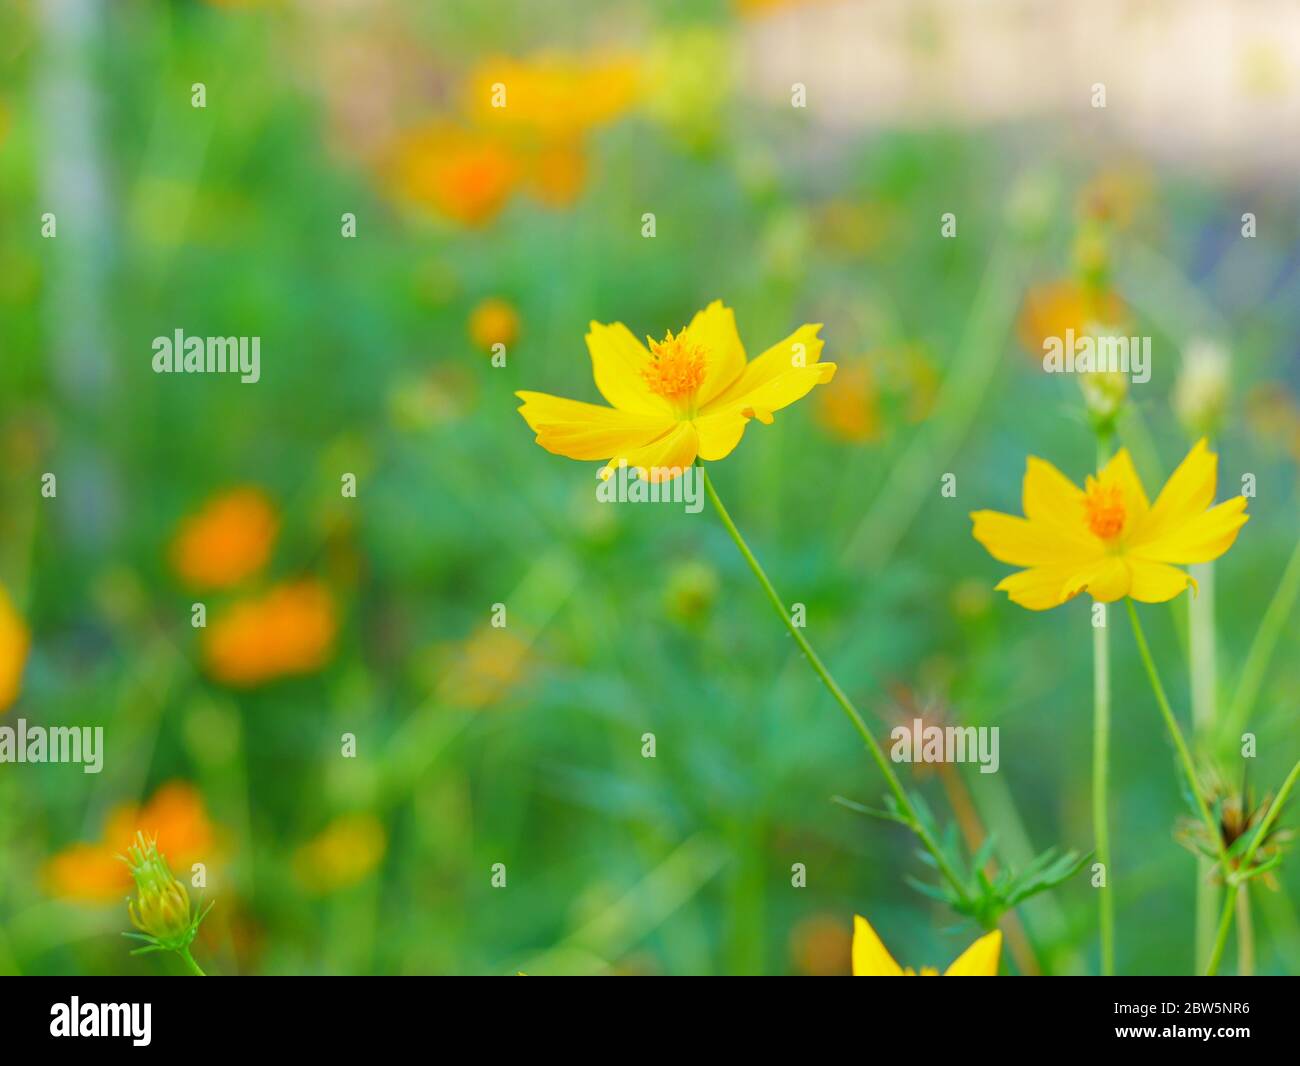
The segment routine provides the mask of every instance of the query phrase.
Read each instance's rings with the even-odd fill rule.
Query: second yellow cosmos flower
[[[1023,518],[985,510],[972,513],[974,537],[999,561],[1026,568],[1003,579],[996,588],[1007,592],[1012,601],[1031,610],[1050,609],[1086,590],[1099,602],[1113,602],[1127,596],[1142,602],[1164,602],[1183,592],[1193,581],[1178,565],[1209,562],[1226,552],[1247,520],[1245,496],[1237,496],[1213,507],[1218,459],[1202,438],[1173,473],[1153,504],[1149,502],[1126,449],[1121,449],[1095,477],[1089,476],[1081,490],[1049,462],[1030,456],[1023,484]]]

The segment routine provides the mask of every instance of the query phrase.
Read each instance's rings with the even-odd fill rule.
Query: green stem
[[[1114,975],[1114,910],[1111,883],[1112,872],[1111,868],[1108,821],[1108,758],[1110,723],[1110,672],[1108,630],[1103,624],[1093,629],[1094,657],[1094,719],[1092,781],[1093,817],[1097,859],[1105,871],[1105,883],[1100,890],[1099,909],[1102,976]]]
[[[869,730],[861,715],[831,675],[799,627],[795,626],[782,600],[754,554],[750,549],[721,501],[707,472],[701,464],[706,491],[724,526],[752,571],[769,600],[811,667],[859,734],[883,775],[901,814],[934,860],[938,869],[963,899],[967,896],[966,888],[929,832],[919,819],[902,785],[880,746]]]
[[[1235,907],[1236,894],[1239,889],[1235,886],[1228,886],[1225,891],[1224,900],[1214,944],[1205,972],[1205,976],[1215,976],[1226,946],[1228,934],[1231,926]]]
[[[1092,777],[1092,809],[1097,860],[1104,870],[1105,882],[1099,893],[1100,964],[1102,976],[1114,975],[1114,911],[1108,818],[1108,777],[1111,694],[1108,626],[1104,624],[1093,628],[1094,669],[1093,674],[1094,714]],[[1108,437],[1100,434],[1098,441],[1098,470],[1102,468],[1108,457]]]
[[[1213,561],[1191,566],[1189,571],[1200,587],[1197,595],[1187,597],[1187,614],[1189,645],[1188,656],[1192,719],[1192,743],[1202,751],[1207,740],[1214,740],[1218,718],[1215,623],[1215,569]],[[1198,971],[1207,965],[1212,940],[1214,936],[1219,889],[1212,875],[1215,863],[1207,857],[1197,856],[1194,923],[1195,966]]]
[[[1296,545],[1261,621],[1252,643],[1223,726],[1223,736],[1239,737],[1258,695],[1268,666],[1281,635],[1283,627],[1293,608],[1300,590],[1300,540]]]
[[[194,976],[207,976],[204,972],[198,965],[193,958],[188,947],[179,949],[178,953],[190,974]]]
[[[1236,900],[1236,922],[1238,933],[1238,976],[1254,976],[1254,958],[1255,960],[1253,926],[1250,905],[1249,884],[1244,884],[1238,888]]]
[[[1167,728],[1172,739],[1200,815],[1217,846],[1220,863],[1226,875],[1230,867],[1218,825],[1212,815],[1199,787],[1191,754],[1167,698],[1143,631],[1137,612],[1132,599],[1126,599],[1127,606],[1138,648]]]
[[[1200,814],[1218,851],[1219,862],[1227,888],[1215,941],[1206,970],[1207,977],[1215,973],[1223,954],[1235,910],[1236,886],[1228,882],[1230,865],[1219,828],[1210,811],[1199,786],[1190,752],[1170,706],[1149,648],[1135,607],[1131,599],[1126,599],[1127,605],[1136,641],[1165,723],[1176,748],[1184,773]]]
[[[1242,859],[1240,866],[1241,870],[1249,870],[1256,852],[1279,815],[1300,775],[1300,760],[1293,767],[1254,836],[1248,849]]]

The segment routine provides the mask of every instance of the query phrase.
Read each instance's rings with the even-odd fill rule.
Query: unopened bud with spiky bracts
[[[135,884],[135,897],[127,900],[129,918],[139,932],[123,934],[145,942],[147,946],[136,950],[131,954],[142,954],[158,951],[174,951],[179,953],[193,973],[202,973],[189,955],[189,947],[212,904],[200,911],[192,907],[186,888],[172,873],[164,855],[158,849],[156,839],[137,832],[135,844],[129,848],[126,856],[119,856],[127,865]]]
[[[1279,886],[1271,871],[1280,861],[1284,850],[1294,837],[1293,829],[1281,826],[1275,817],[1266,828],[1263,838],[1256,844],[1254,839],[1273,804],[1273,794],[1269,791],[1258,804],[1254,800],[1253,790],[1243,781],[1240,788],[1231,787],[1217,771],[1202,772],[1202,790],[1219,829],[1220,841],[1214,841],[1202,820],[1188,818],[1181,823],[1176,835],[1179,842],[1192,851],[1211,859],[1218,859],[1220,843],[1229,861],[1232,881],[1242,881],[1257,877],[1275,891]],[[1216,869],[1216,877],[1222,880],[1222,869]],[[1244,865],[1249,854],[1249,865]]]

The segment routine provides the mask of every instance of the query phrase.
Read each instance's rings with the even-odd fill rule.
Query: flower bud
[[[1099,370],[1078,374],[1079,383],[1088,413],[1095,427],[1101,432],[1110,432],[1127,395],[1129,382],[1127,375],[1123,372]]]
[[[1217,344],[1204,340],[1196,340],[1189,345],[1183,356],[1182,366],[1174,385],[1173,402],[1175,412],[1186,430],[1194,437],[1213,436],[1222,418],[1227,399],[1228,389],[1229,358],[1227,352]]]
[[[128,912],[133,925],[160,946],[170,950],[181,950],[193,940],[198,924],[192,913],[189,897],[184,885],[173,876],[165,858],[157,849],[156,840],[147,838],[138,831],[135,845],[129,848],[125,861],[135,882],[136,897],[128,900]]]

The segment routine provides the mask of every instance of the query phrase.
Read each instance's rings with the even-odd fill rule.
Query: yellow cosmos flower
[[[652,481],[671,480],[698,458],[715,462],[735,450],[751,418],[770,425],[774,413],[803,397],[816,386],[830,381],[837,366],[819,361],[824,342],[817,335],[822,325],[805,325],[749,362],[736,329],[734,311],[715,300],[675,336],[670,330],[662,341],[643,346],[621,322],[608,325],[592,322],[586,338],[597,388],[611,407],[524,391],[515,394],[524,401],[518,411],[537,435],[537,443],[550,452],[579,460],[608,460],[600,475],[607,478],[620,463]]]
[[[17,698],[20,692],[23,674],[30,646],[30,633],[22,618],[18,613],[4,588],[0,585],[0,712],[7,710]]]
[[[852,970],[854,976],[913,976],[918,975],[912,968],[902,968],[889,953],[868,921],[855,914],[852,948]],[[1001,932],[995,930],[977,940],[945,970],[944,976],[997,976],[1001,945]],[[918,974],[924,976],[939,975],[935,968],[923,967]]]
[[[1201,439],[1169,479],[1153,504],[1149,503],[1126,449],[1121,449],[1095,477],[1089,476],[1082,491],[1051,464],[1030,456],[1023,484],[1023,518],[990,511],[972,512],[974,537],[999,561],[1028,568],[1002,579],[996,589],[1007,591],[1012,601],[1031,610],[1048,610],[1087,590],[1097,601],[1112,602],[1127,596],[1147,603],[1167,602],[1194,582],[1178,565],[1212,561],[1228,550],[1246,520],[1246,498],[1239,496],[1212,507],[1218,458]]]

